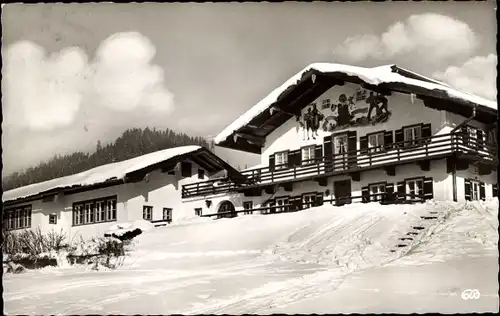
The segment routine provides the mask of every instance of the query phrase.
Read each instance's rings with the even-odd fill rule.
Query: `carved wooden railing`
[[[475,157],[483,163],[490,164],[495,168],[497,163],[497,146],[486,143],[477,139],[458,132],[459,133],[437,135],[412,141],[397,142],[380,147],[350,151],[343,154],[318,157],[294,166],[287,165],[261,168],[245,171],[241,173],[248,178],[249,183],[244,185],[235,184],[229,180],[220,184],[220,180],[211,180],[182,186],[182,198],[221,193],[232,191],[237,191],[244,188],[293,180],[308,179],[325,176],[329,176],[380,168],[387,166],[392,166],[416,161],[442,158],[456,153],[468,155]]]

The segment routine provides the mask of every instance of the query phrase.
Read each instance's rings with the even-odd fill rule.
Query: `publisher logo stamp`
[[[461,297],[464,300],[476,300],[480,298],[480,294],[479,290],[475,289],[467,289],[462,292]]]

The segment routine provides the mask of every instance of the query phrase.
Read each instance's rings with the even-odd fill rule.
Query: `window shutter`
[[[332,171],[333,170],[333,166],[331,163],[332,154],[333,152],[332,141],[332,137],[331,136],[327,136],[325,137],[324,138],[324,151],[323,149],[324,155],[324,160],[326,164],[325,167],[325,172],[327,173]],[[330,163],[326,163],[329,162],[331,162]]]
[[[296,165],[300,165],[301,157],[301,151],[300,149],[297,151],[290,151],[288,155],[288,166],[289,168],[293,168]]]
[[[479,191],[480,198],[481,200],[485,200],[485,183],[481,182],[480,185],[480,193]]]
[[[421,134],[422,138],[427,138],[432,136],[431,125],[432,124],[422,124],[421,130]],[[426,139],[428,140],[424,140],[424,143],[430,142],[430,139]]]
[[[464,179],[465,198],[465,200],[470,201],[471,199],[471,183],[469,179]]]
[[[428,200],[433,199],[433,178],[431,177],[427,177],[429,178],[424,178],[423,188],[424,196],[424,200]]]
[[[363,136],[361,137],[360,138],[360,153],[365,154],[368,152],[368,138],[367,136]]]
[[[316,206],[322,206],[324,202],[323,201],[323,193],[321,192],[317,192],[316,195],[315,202]]]
[[[270,171],[274,171],[275,169],[275,158],[274,154],[273,154],[269,156],[269,169]]]
[[[395,141],[396,145],[395,146],[399,147],[403,147],[404,137],[403,133],[403,129],[398,129],[400,130],[395,130]]]
[[[467,130],[467,126],[465,125],[461,127],[462,140],[463,144],[468,144],[469,140],[469,135]]]
[[[322,145],[316,145],[315,150],[315,163],[317,163],[322,162],[321,156],[322,157],[323,155],[323,150]]]
[[[391,149],[393,146],[393,141],[394,143],[393,136],[393,131],[385,131],[384,134],[384,148],[387,150]]]
[[[498,184],[493,184],[492,187],[492,192],[493,190],[492,195],[493,197],[497,197],[498,195]]]
[[[370,199],[369,193],[369,189],[368,186],[364,186],[366,187],[362,187],[361,191],[362,193],[362,203],[368,203]]]
[[[405,187],[405,182],[403,181],[397,183],[397,199],[400,201],[405,200],[406,196],[405,197],[406,192]]]
[[[386,188],[385,186],[386,194],[386,201],[391,202],[393,202],[395,200],[394,197],[394,184],[392,183],[386,183]]]
[[[482,130],[478,129],[477,130],[477,149],[479,150],[483,150],[484,142],[483,137],[484,134]]]
[[[356,131],[349,131],[348,134],[348,167],[352,167],[356,165],[357,163],[357,135]]]

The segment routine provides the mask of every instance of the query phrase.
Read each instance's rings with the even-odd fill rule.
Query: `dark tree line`
[[[183,133],[177,133],[169,129],[162,130],[133,128],[125,131],[121,136],[116,139],[114,143],[104,145],[98,140],[95,152],[91,153],[77,152],[65,155],[57,155],[45,162],[40,163],[38,166],[31,167],[21,172],[16,172],[2,179],[3,191],[27,185],[74,174],[102,165],[129,159],[149,153],[178,146],[193,145],[203,146],[213,150],[213,142],[210,143],[202,137],[191,137]]]

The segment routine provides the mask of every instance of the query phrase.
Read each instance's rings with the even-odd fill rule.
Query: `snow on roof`
[[[291,86],[297,83],[305,72],[311,70],[315,70],[322,73],[340,72],[350,76],[355,76],[366,82],[373,85],[377,85],[385,83],[402,83],[420,87],[429,90],[440,90],[444,91],[452,98],[464,100],[486,107],[497,110],[497,102],[485,99],[478,96],[463,92],[432,79],[428,79],[434,82],[428,82],[406,77],[392,71],[391,67],[395,65],[388,65],[372,68],[368,68],[349,65],[330,63],[314,63],[309,65],[288,80],[283,84],[274,90],[267,96],[234,121],[216,136],[214,140],[215,144],[219,144],[225,140],[233,133],[247,124],[254,118],[269,108],[274,103],[275,103],[280,95]],[[408,71],[414,75],[424,77],[415,73]]]
[[[57,189],[61,189],[76,186],[87,186],[102,183],[114,179],[123,179],[127,174],[173,158],[185,154],[196,151],[202,147],[199,146],[183,146],[163,150],[151,153],[123,161],[104,165],[76,174],[46,181],[29,185],[4,192],[2,198],[3,202],[27,197]]]

